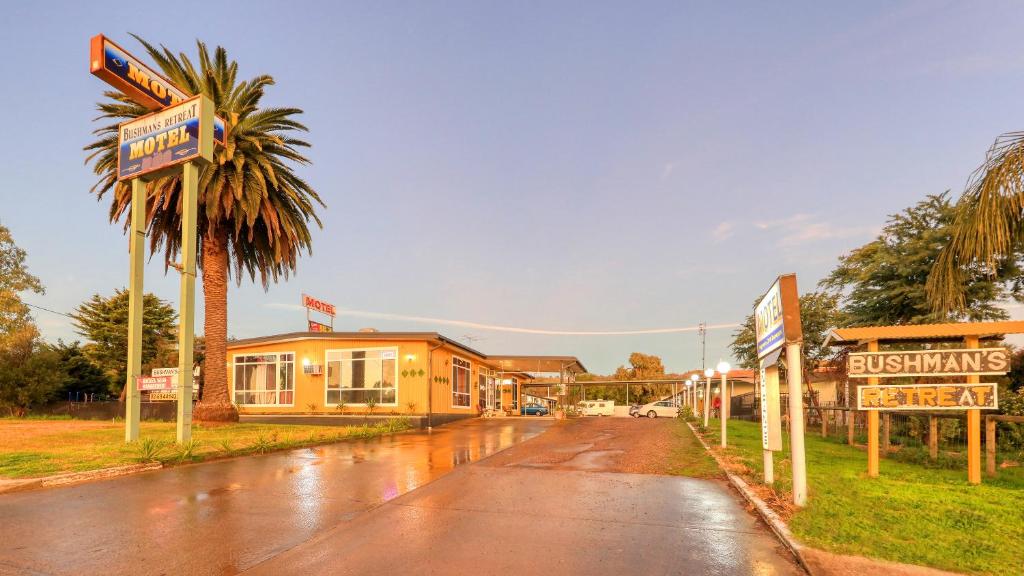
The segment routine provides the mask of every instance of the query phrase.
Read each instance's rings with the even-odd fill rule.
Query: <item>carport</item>
[[[502,372],[527,374],[533,378],[540,378],[551,379],[551,381],[539,382],[530,381],[521,383],[515,393],[518,397],[518,406],[523,406],[524,388],[544,389],[543,397],[552,397],[552,388],[557,396],[558,404],[565,405],[567,401],[567,387],[575,384],[577,375],[587,373],[586,369],[577,357],[571,356],[504,355],[492,355],[487,358],[495,363]],[[558,380],[554,381],[556,375]]]

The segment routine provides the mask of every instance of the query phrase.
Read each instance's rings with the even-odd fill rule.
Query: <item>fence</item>
[[[39,414],[54,415],[68,415],[76,419],[107,420],[125,417],[125,403],[117,401],[96,402],[60,402],[48,405],[32,412]],[[141,402],[140,419],[155,421],[175,421],[177,416],[177,402]]]
[[[928,414],[897,412],[882,412],[880,420],[880,447],[883,452],[904,450],[926,452],[934,458],[937,452],[956,457],[966,453],[967,445],[966,413],[934,413]],[[805,393],[804,402],[805,428],[808,434],[817,433],[823,437],[846,443],[852,434],[852,441],[857,444],[867,444],[867,412],[852,410],[846,407],[826,404],[819,407],[811,405],[809,396]],[[1024,460],[1024,423],[1013,421],[1000,421],[995,423],[996,436],[995,452],[1004,460]],[[732,398],[730,418],[760,422],[760,402],[757,394],[747,393]],[[788,398],[783,393],[780,404],[784,423],[788,422]],[[931,441],[931,417],[935,419],[935,443]]]

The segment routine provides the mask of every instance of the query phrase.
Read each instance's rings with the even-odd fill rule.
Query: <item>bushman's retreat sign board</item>
[[[998,409],[998,385],[991,383],[974,384],[968,383],[942,384],[887,385],[871,386],[863,386],[858,389],[858,410],[954,410],[977,409]]]
[[[898,351],[849,353],[848,363],[848,376],[852,378],[877,377],[933,376],[992,375],[1001,375],[1006,373],[1010,366],[1010,352],[1004,348],[978,348],[974,349]]]
[[[177,105],[121,124],[118,131],[118,179],[123,180],[157,172],[192,160],[201,159],[212,160],[212,135],[208,128],[212,122],[213,104],[208,97],[200,95],[181,102]]]

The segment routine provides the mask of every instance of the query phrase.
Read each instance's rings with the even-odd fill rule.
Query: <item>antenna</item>
[[[706,331],[707,333],[706,322],[699,322],[698,331],[700,339],[701,355],[701,359],[702,363],[701,367],[702,373],[706,367]]]

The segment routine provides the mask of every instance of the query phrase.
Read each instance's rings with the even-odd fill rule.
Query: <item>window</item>
[[[453,356],[452,361],[452,407],[469,408],[471,404],[470,380],[471,366],[470,362]]]
[[[379,405],[395,405],[397,396],[397,347],[388,349],[328,350],[326,354],[327,375],[325,405],[347,404],[367,404],[370,400]]]
[[[264,406],[279,405],[292,405],[294,400],[294,353],[282,353],[280,354],[261,354],[234,356],[234,401],[236,405]]]

